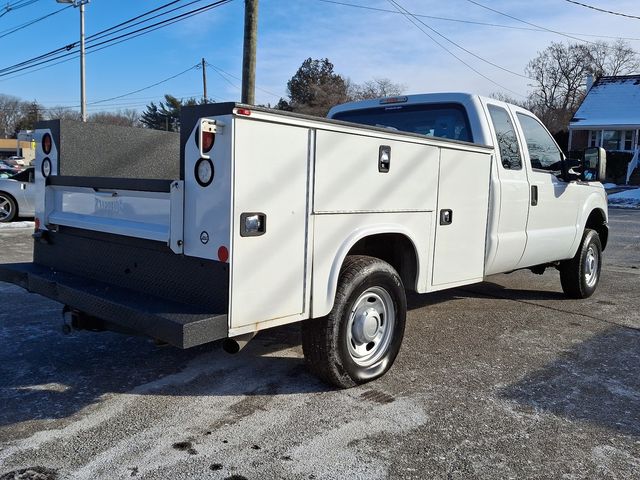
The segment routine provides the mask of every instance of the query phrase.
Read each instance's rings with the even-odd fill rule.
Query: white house
[[[593,83],[592,79],[587,79],[588,92],[578,110],[572,119],[569,126],[569,150],[581,150],[588,147],[602,147],[608,151],[619,151],[634,152],[640,142],[639,134],[640,126],[640,75],[600,77]]]

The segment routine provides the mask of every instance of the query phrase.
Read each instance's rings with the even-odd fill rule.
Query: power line
[[[211,68],[224,80],[232,86],[237,89],[241,89],[241,87],[229,81],[225,76],[232,78],[238,81],[242,80],[241,78],[228,72],[214,65],[207,61],[206,60],[206,65]],[[256,90],[259,90],[278,99],[283,96],[260,87],[256,86]]]
[[[435,38],[426,31],[412,18],[410,14],[404,12],[402,7],[392,0],[388,0],[393,6],[397,8],[400,13],[417,28],[435,43],[468,68],[483,78],[497,86],[521,97],[526,97],[526,96],[510,89],[505,86],[500,84],[478,70],[458,56]]]
[[[132,95],[152,88],[167,82],[198,68],[199,64],[192,66],[185,70],[179,73],[169,77],[147,86],[124,94],[101,100],[97,101],[91,102],[87,105],[94,105],[111,101]]]
[[[534,32],[549,31],[543,28],[533,27],[523,27],[511,25],[491,23],[453,18],[413,13],[413,17],[417,17],[450,22],[500,28]],[[402,14],[396,10],[374,7],[334,0],[315,0],[320,2],[342,6],[380,12],[396,14]],[[570,35],[577,35],[585,37],[589,37],[615,39],[619,39],[635,41],[640,41],[640,38],[590,34],[585,33],[565,32],[561,32]]]
[[[118,36],[86,46],[87,53],[98,51],[132,39],[197,15],[229,3],[234,0],[220,0],[190,11],[175,16]],[[61,48],[52,51],[14,65],[0,69],[0,78],[17,73],[24,70],[30,70],[41,65],[72,56],[77,57],[77,51],[70,51],[76,48],[77,42]],[[49,66],[61,63],[68,60],[64,60]],[[66,53],[61,53],[65,50],[69,51]],[[18,75],[11,77],[14,78]]]
[[[575,40],[592,44],[596,44],[593,42],[555,30],[550,29],[521,19],[516,17],[497,10],[482,4],[474,0],[467,0],[468,2],[487,10],[491,11],[498,14],[517,21],[540,29],[545,31],[566,37]]]
[[[8,3],[3,7],[0,8],[2,11],[0,14],[0,18],[12,11],[14,11],[40,1],[41,0],[19,0],[12,3]]]
[[[469,50],[445,36],[432,27],[427,24],[412,13],[403,7],[402,7],[397,1],[390,2],[400,8],[406,13],[410,15],[414,18],[420,23],[426,27],[431,31],[450,43],[467,53],[476,58],[490,65],[506,72],[522,78],[532,80],[531,78],[525,75],[518,73],[492,62]]]
[[[73,7],[73,5],[66,5],[68,6],[59,9],[37,18],[11,28],[0,31],[0,38],[2,38],[16,32],[35,24],[41,21],[49,18],[62,12],[63,11]]]
[[[77,46],[78,42],[74,42],[67,45],[45,53],[14,65],[0,70],[1,73],[9,69],[14,69],[21,66],[28,65],[31,63],[48,58],[58,53],[71,50]],[[134,21],[138,19],[179,2],[180,0],[174,0],[170,2],[153,9],[126,21],[87,37],[87,42],[91,41],[96,37],[121,26]]]
[[[586,4],[573,0],[565,0],[567,2],[597,11],[609,14],[614,15],[635,19],[640,19],[640,16],[638,16],[622,13],[604,9],[590,5]]]

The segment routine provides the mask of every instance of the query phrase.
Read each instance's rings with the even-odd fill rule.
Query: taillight
[[[215,133],[211,132],[205,131],[201,134],[199,126],[197,132],[196,130],[195,141],[197,146],[200,147],[200,139],[202,135],[202,153],[205,154],[211,150],[214,145],[215,141]]]
[[[242,108],[238,108],[236,111],[238,115],[249,116],[250,116],[252,112],[251,111],[250,109]]]
[[[212,148],[214,144],[215,140],[215,134],[211,132],[203,132],[202,136],[203,148],[203,153],[208,153]]]
[[[49,155],[52,149],[52,139],[50,134],[46,133],[43,137],[42,140],[42,148],[45,154],[45,155]]]

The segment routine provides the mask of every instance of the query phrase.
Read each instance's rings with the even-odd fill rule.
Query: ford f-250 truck
[[[515,106],[470,94],[428,94],[351,103],[333,108],[327,120],[234,103],[203,105],[183,110],[179,154],[147,154],[165,138],[141,140],[149,131],[62,122],[43,123],[37,131],[37,206],[33,263],[1,265],[0,278],[63,303],[66,328],[121,331],[142,334],[185,348],[225,338],[226,350],[237,350],[261,329],[302,321],[302,345],[309,368],[327,382],[346,388],[382,376],[394,362],[404,336],[406,309],[405,289],[426,293],[483,281],[487,275],[527,268],[538,274],[550,266],[558,269],[563,290],[570,298],[590,297],[597,285],[608,234],[606,195],[598,180],[604,176],[605,160],[601,149],[586,153],[584,162],[570,164],[540,121],[532,113]],[[124,153],[110,157],[99,149],[124,148]]]

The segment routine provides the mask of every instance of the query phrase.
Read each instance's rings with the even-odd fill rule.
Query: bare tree
[[[120,110],[116,112],[97,112],[90,115],[88,119],[89,122],[113,125],[132,127],[135,126],[139,126],[139,114],[134,110],[130,110]]]
[[[353,100],[361,100],[395,96],[401,95],[406,89],[406,85],[393,83],[389,78],[374,78],[373,80],[367,81],[361,84],[349,84],[349,97]]]
[[[590,46],[590,59],[592,71],[595,77],[627,75],[640,72],[640,60],[637,53],[629,44],[620,39],[613,43],[608,43],[601,41],[595,42],[595,44]]]
[[[533,91],[528,100],[532,109],[553,133],[566,129],[569,122],[585,95],[585,80],[588,74],[599,76],[628,74],[638,70],[640,66],[638,54],[624,41],[620,40],[614,43],[597,42],[590,44],[577,44],[553,43],[528,63],[525,71],[535,82]]]
[[[0,94],[0,137],[5,138],[15,135],[16,127],[22,116],[23,110],[23,103],[19,98],[7,95]]]
[[[60,106],[56,106],[48,109],[47,116],[46,114],[47,119],[52,120],[58,119],[65,120],[72,120],[81,121],[81,116],[80,112],[72,109],[68,107]]]

